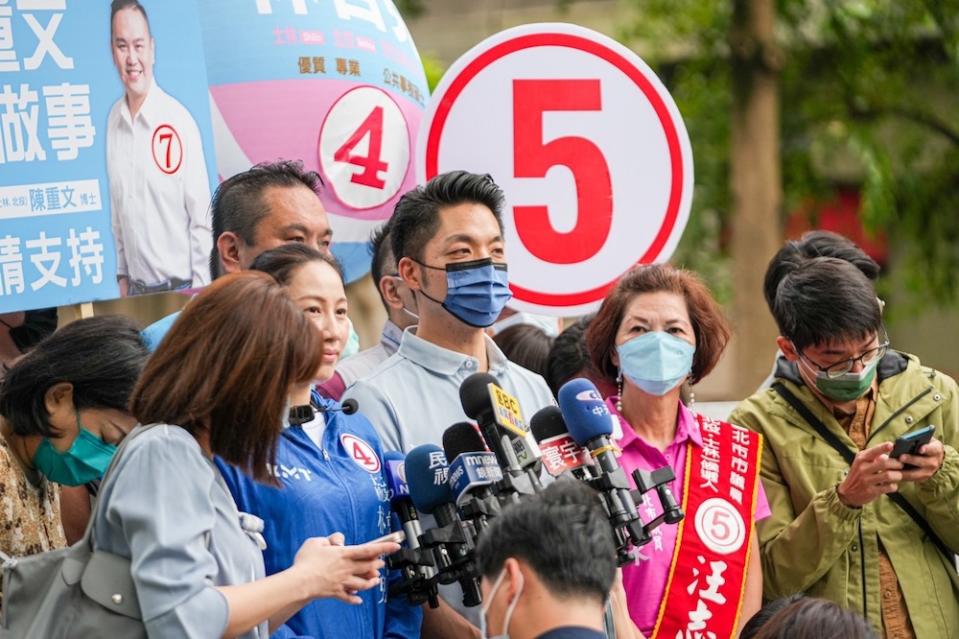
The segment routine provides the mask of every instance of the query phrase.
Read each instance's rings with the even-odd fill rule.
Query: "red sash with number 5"
[[[758,494],[762,439],[760,435],[742,428],[696,415],[704,447],[688,444],[683,495],[683,509],[686,515],[679,528],[669,578],[653,636],[657,639],[725,639],[735,636],[741,610]]]

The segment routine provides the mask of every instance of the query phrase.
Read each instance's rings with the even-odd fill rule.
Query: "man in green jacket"
[[[890,350],[881,319],[881,309],[871,282],[853,264],[832,258],[815,258],[793,264],[778,287],[772,310],[782,335],[776,340],[781,350],[773,387],[757,393],[737,406],[729,420],[762,433],[766,444],[762,460],[762,479],[773,516],[758,524],[766,598],[773,599],[799,592],[828,599],[860,613],[887,638],[949,639],[959,637],[959,580],[952,555],[959,547],[959,389],[952,378],[921,365],[916,357]],[[936,436],[914,456],[889,457],[897,437],[933,424]],[[895,492],[905,498],[920,522],[893,501]],[[851,465],[833,445],[844,447]]]

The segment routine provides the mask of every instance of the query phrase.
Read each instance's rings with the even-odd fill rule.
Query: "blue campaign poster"
[[[212,243],[208,205],[216,174],[202,36],[195,0],[143,0],[127,3],[112,20],[109,0],[0,0],[0,313],[204,285],[209,281],[208,259]]]

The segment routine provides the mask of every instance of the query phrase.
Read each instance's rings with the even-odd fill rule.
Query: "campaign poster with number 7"
[[[0,313],[202,286],[209,282],[209,256],[212,245],[209,202],[216,174],[201,30],[195,0],[145,0],[120,6],[112,13],[110,1],[65,0],[1,0],[0,5]]]
[[[675,249],[688,219],[692,199],[693,163],[689,138],[677,106],[657,76],[634,52],[600,33],[570,24],[532,24],[509,29],[482,41],[453,64],[431,97],[417,140],[416,163],[419,182],[456,168],[491,174],[506,194],[505,234],[513,308],[559,316],[579,315],[594,311],[620,276],[637,263],[665,262]]]

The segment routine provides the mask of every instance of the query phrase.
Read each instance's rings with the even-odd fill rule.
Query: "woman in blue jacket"
[[[345,415],[338,403],[322,398],[307,385],[291,396],[293,423],[284,429],[278,445],[273,473],[282,485],[278,488],[258,483],[232,465],[216,460],[240,510],[259,516],[265,523],[265,565],[267,574],[281,571],[292,565],[296,552],[305,539],[342,532],[344,544],[360,544],[391,532],[391,520],[388,490],[384,479],[380,443],[371,424],[361,413]],[[323,337],[323,362],[317,374],[318,382],[330,378],[348,337],[347,303],[341,276],[335,262],[314,249],[301,244],[288,244],[261,254],[252,267],[269,274],[286,287],[289,294],[318,327]],[[355,606],[331,599],[317,600],[302,608],[275,637],[408,639],[420,637],[421,611],[401,598],[388,598],[388,577],[399,578],[399,574],[385,575],[379,587],[357,594],[362,603]]]

